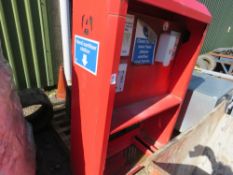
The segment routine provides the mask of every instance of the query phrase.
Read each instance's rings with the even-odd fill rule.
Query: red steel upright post
[[[92,0],[73,0],[73,21],[72,25],[73,61],[72,111],[71,126],[71,153],[74,175],[124,174],[140,169],[140,159],[151,154],[169,141],[189,83],[194,66],[205,36],[208,24],[211,20],[211,16],[207,9],[202,4],[195,0]]]

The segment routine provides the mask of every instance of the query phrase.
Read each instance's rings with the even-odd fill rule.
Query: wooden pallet
[[[213,52],[211,52],[207,53],[213,56],[226,58],[230,58],[233,59],[233,56],[231,55],[220,54]]]
[[[52,121],[52,125],[55,130],[61,139],[64,143],[68,150],[70,150],[70,120],[68,116],[66,114],[65,104],[59,103],[61,104],[58,104],[54,105],[54,116]]]

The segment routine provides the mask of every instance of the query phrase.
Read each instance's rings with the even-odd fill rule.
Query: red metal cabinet
[[[73,75],[72,98],[71,139],[72,166],[75,175],[124,174],[140,166],[140,160],[154,152],[169,141],[189,83],[191,75],[205,35],[207,26],[211,19],[211,15],[203,5],[194,0],[97,0],[73,0],[73,41]],[[173,34],[180,36],[175,41]],[[123,73],[118,70],[123,66]],[[124,52],[121,47],[126,44]]]

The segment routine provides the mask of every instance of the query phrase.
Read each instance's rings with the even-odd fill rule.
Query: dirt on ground
[[[53,129],[52,127],[44,130],[34,135],[35,139],[37,154],[37,171],[36,175],[71,175],[70,162],[69,153],[64,146],[64,144],[60,139],[57,134]]]

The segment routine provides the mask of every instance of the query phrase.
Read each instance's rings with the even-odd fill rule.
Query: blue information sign
[[[144,38],[136,38],[135,41],[134,49],[132,58],[132,62],[136,64],[153,64],[154,62],[155,43],[151,43],[148,39]]]
[[[84,69],[95,75],[97,74],[98,61],[99,43],[100,42],[96,41],[79,36],[76,35],[75,38],[75,63]]]

